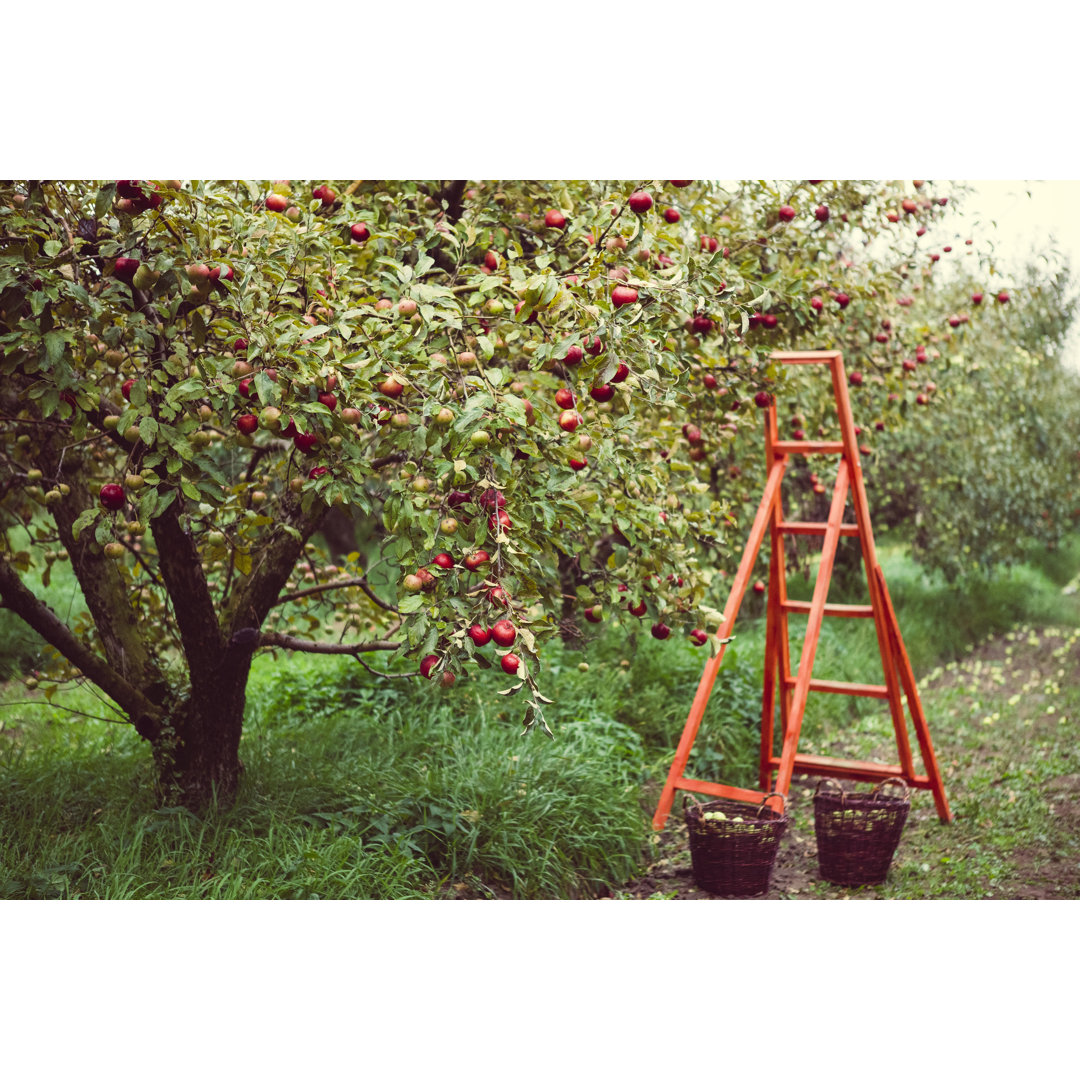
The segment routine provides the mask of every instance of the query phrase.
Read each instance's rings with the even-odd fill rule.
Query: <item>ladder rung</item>
[[[811,679],[809,685],[810,691],[845,694],[856,696],[863,696],[888,700],[888,690],[886,686],[882,685],[863,684],[843,682],[829,680]],[[786,686],[793,687],[797,683],[797,677],[793,676],[785,680]]]
[[[871,781],[879,781],[889,778],[902,778],[909,786],[924,789],[931,789],[932,785],[927,775],[904,776],[900,765],[886,765],[869,762],[832,758],[807,754],[796,754],[794,758],[794,771],[832,777]],[[777,755],[769,758],[770,767],[777,769],[781,761]]]
[[[821,453],[843,453],[844,445],[842,441],[816,441],[808,440],[804,441],[791,440],[773,442],[773,451],[777,454],[790,454],[805,455]]]
[[[720,798],[727,798],[745,802],[760,803],[767,793],[758,790],[746,789],[710,782],[691,779],[683,776],[675,782],[674,787],[678,789],[711,795]]]
[[[771,354],[770,359],[790,364],[828,364],[842,355],[839,351],[827,350],[805,352],[801,351],[778,351]]]
[[[875,615],[872,605],[859,605],[833,604],[825,603],[824,614],[839,617],[856,617],[871,618]],[[805,614],[810,612],[811,605],[810,601],[787,601],[780,606],[786,611]]]
[[[828,524],[824,522],[780,522],[776,529],[782,534],[805,535],[824,535]],[[840,530],[840,536],[859,536],[858,525],[853,523],[841,523]]]

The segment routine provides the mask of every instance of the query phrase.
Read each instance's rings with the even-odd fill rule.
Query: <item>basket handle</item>
[[[903,778],[899,777],[888,777],[873,788],[872,795],[876,796],[882,794],[885,787],[891,784],[899,784],[904,795],[909,795],[909,786]]]
[[[703,805],[701,801],[695,797],[692,793],[684,792],[684,810],[688,800],[693,802],[699,812],[703,812]]]
[[[841,800],[841,805],[843,808],[847,792],[845,790],[836,779],[830,777],[826,777],[819,780],[815,788],[815,794],[819,793],[823,785],[832,784],[839,792]]]
[[[781,800],[781,808],[780,812],[783,817],[786,813],[786,797],[781,792],[773,792],[764,795],[762,802],[757,811],[757,816],[760,817],[762,811],[767,808],[767,804],[771,799],[778,798]]]

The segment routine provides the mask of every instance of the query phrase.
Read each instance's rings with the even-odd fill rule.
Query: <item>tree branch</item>
[[[394,614],[398,614],[397,609],[387,604],[378,597],[367,583],[365,578],[350,578],[343,580],[315,586],[279,597],[272,606],[276,607],[308,596],[335,589],[354,587],[358,587],[378,606]]]
[[[315,642],[276,632],[260,633],[256,641],[256,648],[275,647],[300,652],[356,656],[359,652],[394,651],[402,647],[403,643],[384,640],[347,644],[328,642]]]
[[[156,730],[160,725],[162,713],[153,703],[118,673],[116,667],[86,647],[44,602],[38,599],[22,582],[11,566],[0,558],[0,601],[39,634],[74,666],[95,683],[135,720],[147,721]],[[141,734],[145,728],[136,722]]]
[[[151,529],[158,548],[160,572],[173,605],[184,651],[193,675],[201,666],[211,670],[217,667],[225,644],[201,561],[194,540],[182,528],[180,522],[180,501],[178,497],[159,515],[151,520]]]

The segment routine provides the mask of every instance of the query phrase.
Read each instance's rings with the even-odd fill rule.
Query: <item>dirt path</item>
[[[813,778],[796,778],[789,797],[790,823],[777,858],[766,899],[839,899],[929,898],[1066,899],[1080,897],[1080,747],[1076,736],[1080,715],[1080,629],[1024,628],[986,643],[962,662],[932,671],[919,685],[955,820],[947,826],[938,821],[929,792],[917,792],[887,881],[882,886],[848,889],[824,882],[818,871],[813,820]],[[641,877],[611,889],[615,899],[718,899],[694,886],[686,830],[680,808],[673,812],[656,845],[656,857]],[[804,739],[802,749],[813,752],[892,762],[897,754],[890,733],[819,732],[817,745]]]

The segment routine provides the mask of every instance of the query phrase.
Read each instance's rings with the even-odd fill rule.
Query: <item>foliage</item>
[[[281,183],[34,182],[0,187],[1,511],[30,544],[7,542],[0,564],[0,596],[53,647],[49,677],[90,677],[153,746],[164,797],[198,807],[236,787],[244,688],[253,653],[266,648],[429,657],[424,673],[447,682],[493,662],[466,632],[508,616],[520,665],[500,692],[522,694],[524,725],[543,725],[547,698],[537,682],[541,647],[556,634],[572,636],[583,608],[634,606],[653,621],[685,629],[717,621],[706,594],[727,561],[726,534],[757,485],[757,393],[775,392],[809,432],[831,430],[829,387],[768,360],[777,347],[839,347],[866,376],[864,398],[890,427],[915,405],[916,389],[900,361],[923,341],[938,291],[920,237],[950,199],[918,182],[693,182],[423,182]],[[333,504],[362,518],[395,587],[381,590],[358,552],[345,568],[319,562],[310,539]],[[64,626],[21,583],[69,557],[88,610]],[[556,388],[575,394],[575,408],[555,404]],[[959,344],[943,340],[935,361]]]

